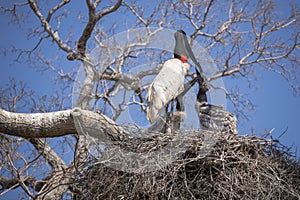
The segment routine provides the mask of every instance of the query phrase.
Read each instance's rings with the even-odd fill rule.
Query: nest
[[[133,173],[115,170],[97,162],[97,159],[91,159],[87,166],[86,171],[80,173],[74,184],[74,188],[80,188],[79,192],[73,199],[273,199],[300,199],[300,162],[295,159],[288,148],[282,145],[277,141],[251,136],[241,136],[230,134],[225,134],[220,137],[210,153],[204,157],[199,156],[202,144],[198,141],[194,142],[177,160],[159,170],[143,173]]]

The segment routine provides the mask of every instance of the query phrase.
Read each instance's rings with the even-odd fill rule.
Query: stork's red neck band
[[[188,57],[186,56],[182,56],[184,55],[180,56],[181,57],[177,59],[181,60],[183,63],[186,63],[188,59]]]

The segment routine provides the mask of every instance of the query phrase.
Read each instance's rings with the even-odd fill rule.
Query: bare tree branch
[[[67,4],[72,0],[64,0],[61,2],[48,12],[48,14],[46,20],[48,22],[50,22],[51,19],[53,14]]]
[[[32,10],[39,19],[41,23],[42,27],[44,27],[45,30],[52,38],[61,49],[68,53],[70,53],[73,51],[71,47],[70,47],[61,40],[59,35],[58,32],[53,30],[49,23],[50,18],[51,20],[51,15],[58,9],[69,2],[70,1],[63,1],[65,2],[61,4],[56,7],[51,11],[50,12],[46,20],[39,10],[37,4],[35,0],[28,0],[28,2]]]
[[[26,138],[37,138],[54,137],[61,136],[69,134],[73,134],[76,133],[76,129],[75,129],[72,117],[72,110],[54,112],[52,113],[45,113],[27,114],[13,113],[5,111],[0,108],[0,132],[2,132],[11,135],[18,136]]]
[[[18,186],[19,188],[19,179],[17,178],[10,178],[12,179],[2,176],[0,176],[0,182],[1,188],[0,193],[1,191],[0,195],[3,195],[4,193],[17,188]],[[29,187],[35,190],[36,191],[40,191],[40,190],[43,186],[47,180],[45,179],[40,181],[36,180],[30,176],[26,176],[28,177],[23,177],[24,184]]]
[[[55,152],[50,146],[49,144],[42,139],[38,138],[30,138],[29,140],[32,145],[33,143],[33,145],[39,153],[41,155],[42,155],[51,166],[53,170],[53,171],[57,171],[68,168],[67,167],[67,165],[65,163]]]
[[[81,57],[84,58],[86,57],[85,52],[86,54],[86,45],[88,40],[91,36],[92,32],[93,31],[96,24],[101,18],[115,11],[121,6],[122,0],[118,0],[117,3],[109,8],[102,11],[98,13],[96,13],[96,6],[97,6],[99,2],[95,2],[93,5],[90,0],[86,0],[89,11],[89,19],[87,24],[84,29],[82,34],[77,43],[77,49]]]

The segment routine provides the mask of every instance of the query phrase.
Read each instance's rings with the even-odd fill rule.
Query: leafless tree
[[[134,151],[147,151],[159,143],[162,145],[175,135],[155,135],[145,139],[133,137],[126,128],[118,125],[116,121],[123,111],[130,106],[143,113],[146,107],[145,94],[150,83],[148,78],[158,73],[165,58],[171,57],[170,52],[154,50],[150,48],[139,48],[149,46],[149,40],[165,29],[189,29],[192,46],[197,40],[213,59],[218,69],[206,77],[210,82],[229,76],[239,80],[244,79],[250,82],[260,67],[284,77],[295,93],[299,93],[297,74],[300,62],[299,41],[299,7],[293,4],[280,15],[276,4],[270,0],[218,1],[214,0],[196,1],[176,1],[170,0],[150,2],[131,0],[116,0],[112,1],[90,0],[79,2],[69,0],[45,1],[28,0],[21,3],[14,3],[10,5],[0,5],[2,15],[10,15],[11,22],[17,24],[22,28],[22,24],[26,23],[26,17],[34,18],[27,37],[36,42],[31,49],[11,48],[16,56],[15,62],[35,67],[45,73],[54,73],[55,82],[61,90],[55,94],[41,97],[37,96],[25,84],[12,79],[10,84],[0,88],[0,119],[1,155],[0,194],[4,194],[19,187],[23,189],[25,195],[33,199],[49,199],[74,198],[84,189],[74,183],[87,169],[86,164],[89,160],[88,143],[86,136],[78,133],[78,123],[75,119],[80,119],[81,126],[97,128],[100,139]],[[235,114],[243,115],[245,110],[252,106],[251,101],[245,104],[240,91],[228,91],[224,88],[215,88],[224,92],[235,108]],[[145,30],[144,36],[133,30],[134,37],[130,43],[119,44],[107,38],[127,29],[132,30],[141,29]],[[130,101],[122,102],[117,104],[112,100],[118,91],[124,89],[132,92]],[[141,64],[154,66],[132,74],[130,69]],[[71,108],[72,85],[77,89],[75,108]],[[31,114],[18,113],[21,108],[26,108]],[[196,75],[190,72],[187,77],[191,81]],[[79,73],[84,75],[80,78],[75,78]],[[97,49],[102,53],[98,54],[93,49]],[[49,56],[49,48],[53,53]]]

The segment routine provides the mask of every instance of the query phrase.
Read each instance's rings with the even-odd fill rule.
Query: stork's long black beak
[[[184,56],[191,59],[195,65],[195,66],[197,73],[199,85],[199,92],[197,96],[197,100],[200,101],[201,98],[201,102],[202,101],[207,98],[204,98],[206,92],[209,88],[209,85],[205,76],[204,75],[203,70],[200,64],[197,60],[189,44],[186,34],[183,30],[179,30],[174,33],[175,40],[174,58],[180,58],[183,56]]]

